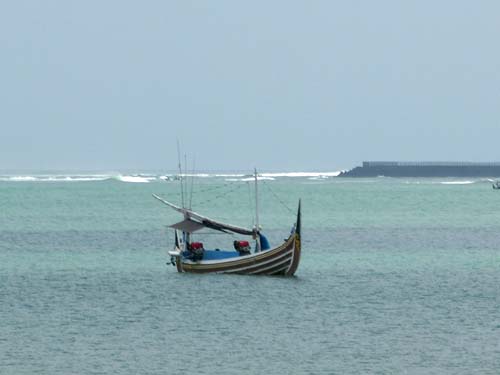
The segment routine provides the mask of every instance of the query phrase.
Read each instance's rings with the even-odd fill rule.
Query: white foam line
[[[110,178],[110,176],[66,176],[56,175],[52,176],[46,175],[41,175],[39,176],[1,176],[0,181],[21,182],[66,182],[89,181],[102,181]]]
[[[7,177],[6,180],[7,181],[21,182],[22,181],[36,181],[37,179],[36,177],[28,176],[15,176],[11,177]]]
[[[121,175],[116,177],[117,180],[122,182],[137,183],[148,183],[152,180],[154,180],[157,178],[155,177],[151,177],[131,176],[124,175],[126,176],[124,176]]]
[[[25,182],[56,182],[97,181],[112,179],[124,182],[139,183],[145,183],[157,180],[175,180],[180,178],[175,174],[143,174],[139,173],[135,174],[115,174],[111,173],[109,174],[56,174],[52,175],[48,174],[32,175],[6,175],[0,176],[0,181]],[[308,178],[314,180],[320,180],[337,176],[342,172],[337,171],[333,172],[276,172],[260,173],[257,180],[267,180],[271,181],[280,178]],[[228,181],[254,181],[254,176],[250,174],[234,173],[198,173],[194,174],[182,174],[181,177],[214,178],[222,178]]]
[[[451,185],[460,185],[473,184],[476,182],[474,181],[443,181],[445,182],[440,182],[440,184]]]
[[[338,176],[341,172],[342,171],[334,171],[332,172],[289,172],[267,173],[263,173],[259,174],[262,176],[271,177],[334,177]]]

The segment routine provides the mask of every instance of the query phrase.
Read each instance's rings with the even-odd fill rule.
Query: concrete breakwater
[[[500,162],[413,162],[391,161],[364,161],[362,165],[341,173],[338,177],[375,177],[379,176],[394,177],[500,177]]]

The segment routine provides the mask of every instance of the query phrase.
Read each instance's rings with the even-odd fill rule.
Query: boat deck
[[[203,260],[216,260],[232,258],[239,257],[240,255],[237,251],[231,250],[207,250],[205,249],[203,253]],[[189,257],[189,253],[185,252],[183,255],[186,257]]]

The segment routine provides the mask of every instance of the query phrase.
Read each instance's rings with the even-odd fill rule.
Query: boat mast
[[[256,214],[256,226],[255,230],[256,234],[256,252],[260,251],[261,250],[260,241],[259,230],[260,232],[259,225],[259,204],[258,193],[257,172],[256,168],[254,168],[254,172],[255,190],[255,194]]]
[[[181,196],[182,206],[184,218],[187,218],[186,213],[187,196],[185,198],[184,185],[184,178],[182,170],[181,159],[179,140],[177,138],[177,140],[178,165],[180,182],[181,190]],[[186,244],[190,242],[190,234],[187,232],[182,231],[182,252],[185,248]],[[187,194],[187,190],[186,193]]]
[[[192,207],[193,189],[194,182],[195,166],[195,164],[196,160],[194,157],[193,161],[193,165],[191,177],[191,182],[189,198],[189,208],[191,211]]]
[[[179,141],[177,138],[177,144],[178,162],[179,176],[180,180],[181,190],[181,196],[182,208],[185,208],[184,193],[183,181],[182,172],[181,162],[180,151]]]
[[[257,171],[255,167],[254,170],[254,175],[255,191],[256,217],[256,224],[257,232],[259,229],[259,207],[258,194]]]

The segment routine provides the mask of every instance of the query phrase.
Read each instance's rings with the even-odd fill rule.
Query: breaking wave
[[[101,181],[106,180],[110,178],[110,176],[102,175],[71,175],[73,176],[65,175],[38,175],[34,176],[0,176],[0,181],[13,182],[68,182],[91,181]]]
[[[9,182],[88,182],[99,181],[114,180],[124,182],[144,182],[149,182],[157,179],[157,176],[150,176],[146,177],[138,175],[46,175],[24,176],[0,176],[0,181]]]
[[[14,181],[18,182],[25,181],[36,181],[37,179],[36,177],[28,176],[14,176],[12,177],[6,177],[1,179],[4,181]]]
[[[476,182],[474,181],[467,180],[465,181],[446,181],[440,182],[440,184],[449,185],[462,185],[473,184]]]
[[[263,173],[259,174],[262,176],[269,177],[300,177],[305,178],[303,177],[314,178],[321,178],[336,177],[340,175],[341,171],[335,171],[333,172],[290,172],[268,173]]]
[[[250,181],[254,181],[256,177],[252,176],[245,176],[247,177],[239,178],[227,178],[224,180],[229,181],[241,181],[245,182]],[[262,180],[269,180],[271,181],[276,179],[273,177],[263,176],[259,175],[257,178],[257,180],[261,181]]]
[[[158,178],[154,176],[150,176],[130,175],[120,175],[115,177],[115,179],[122,182],[137,183],[148,183],[157,179]]]
[[[132,174],[110,173],[86,174],[29,174],[31,175],[13,174],[0,174],[0,182],[81,182],[104,181],[110,180],[128,183],[170,182],[181,180],[183,178],[214,178],[223,179],[227,181],[254,181],[254,174],[216,172],[218,173],[196,173],[179,175],[174,173],[143,174],[143,173]],[[260,173],[257,180],[266,180],[271,181],[284,178],[305,178],[313,180],[323,180],[337,176],[342,172],[339,171],[335,172],[272,172]]]

